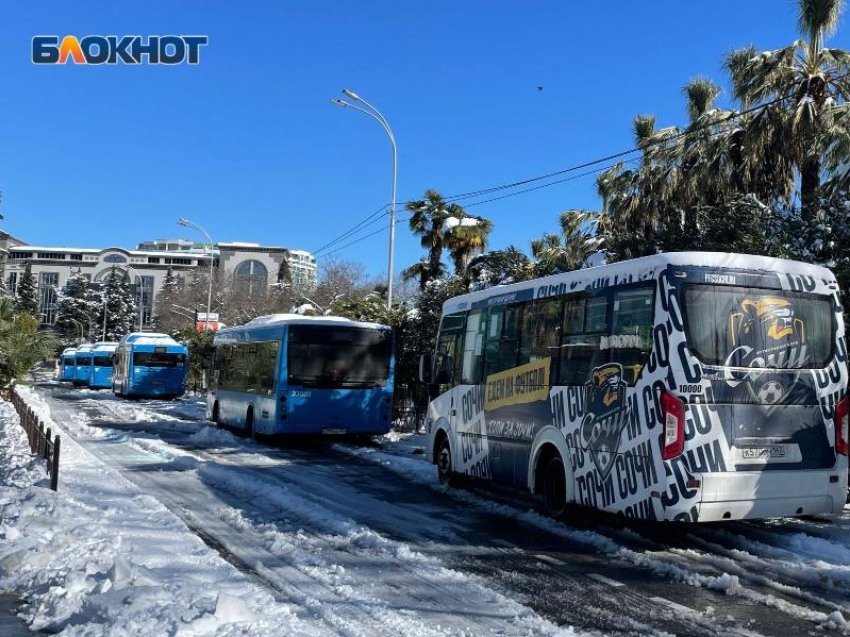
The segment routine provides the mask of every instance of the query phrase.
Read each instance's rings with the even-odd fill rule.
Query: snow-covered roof
[[[231,242],[220,242],[216,245],[222,246],[235,247],[262,247],[261,244],[254,242],[247,242],[233,241]]]
[[[287,324],[305,324],[314,325],[343,326],[360,327],[370,329],[391,329],[387,326],[370,322],[360,322],[342,317],[324,316],[313,317],[294,314],[274,314],[255,318],[245,324],[221,330],[217,333],[227,332],[251,328],[264,328],[277,326]]]
[[[120,340],[119,347],[130,344],[135,345],[157,345],[161,346],[176,345],[181,345],[167,334],[157,333],[140,332],[138,333],[132,333],[125,336]]]
[[[93,352],[114,352],[118,347],[118,343],[104,343],[96,343],[92,349]]]
[[[66,348],[62,353],[61,355],[64,356],[76,353],[77,349],[78,348]]]
[[[790,260],[761,256],[730,253],[710,252],[670,252],[657,254],[611,264],[603,264],[566,273],[562,273],[522,282],[493,287],[451,298],[444,302],[443,307],[444,314],[469,308],[469,304],[495,296],[506,295],[530,288],[552,285],[591,282],[605,276],[613,277],[645,272],[670,265],[684,267],[708,267],[758,271],[810,276],[834,281],[834,275],[825,267]]]
[[[86,352],[88,352],[92,350],[94,346],[91,344],[81,344],[76,350],[77,353]]]

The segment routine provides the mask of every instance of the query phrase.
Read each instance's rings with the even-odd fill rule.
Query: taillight
[[[662,459],[667,460],[674,458],[682,454],[684,447],[684,431],[685,409],[684,402],[664,390],[661,395],[661,404],[663,419],[663,434]]]
[[[848,455],[848,440],[850,440],[850,398],[846,394],[838,403],[836,407],[835,418],[835,446],[837,454]]]

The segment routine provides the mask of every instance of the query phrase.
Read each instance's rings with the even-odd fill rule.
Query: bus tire
[[[564,463],[559,453],[551,454],[543,467],[542,486],[543,507],[546,514],[555,519],[563,519],[567,508],[566,495],[566,480]]]
[[[255,438],[254,421],[254,412],[253,407],[249,407],[246,413],[245,428],[245,433],[246,437]]]
[[[435,456],[438,473],[438,477],[440,482],[449,486],[459,486],[461,482],[460,478],[454,471],[452,459],[451,447],[448,436],[443,434],[438,442]]]
[[[219,402],[215,401],[213,406],[212,415],[211,421],[218,427],[220,426],[220,409]]]

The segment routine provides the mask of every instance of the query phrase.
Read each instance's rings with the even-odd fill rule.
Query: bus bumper
[[[776,471],[701,473],[701,501],[699,505],[699,521],[717,521],[743,519],[760,519],[842,512],[847,498],[847,469],[830,470]]]

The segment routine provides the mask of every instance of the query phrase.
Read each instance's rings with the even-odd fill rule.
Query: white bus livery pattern
[[[736,255],[732,267],[679,265],[651,258],[632,262],[632,267],[602,266],[570,274],[567,283],[547,284],[534,281],[504,294],[463,296],[446,302],[443,315],[489,307],[595,291],[642,282],[655,290],[649,354],[629,387],[623,364],[611,361],[591,368],[583,384],[552,383],[549,357],[486,376],[482,385],[459,385],[436,398],[429,409],[428,428],[432,438],[440,427],[451,432],[455,470],[470,476],[532,488],[529,466],[534,440],[554,426],[566,440],[573,498],[578,503],[635,518],[698,521],[701,477],[706,474],[742,471],[771,471],[844,468],[843,480],[846,485],[846,460],[836,460],[834,410],[847,385],[847,352],[841,305],[835,280],[826,269],[806,267],[823,275],[785,273],[749,266],[749,257]],[[726,361],[702,362],[687,344],[682,287],[689,284],[752,288],[753,299],[745,298],[728,317],[733,342]],[[812,356],[807,325],[784,295],[790,292],[829,298],[831,327],[830,348],[822,366],[806,365]],[[670,460],[661,459],[663,423],[659,397],[665,389],[685,402],[684,453]],[[774,463],[757,444],[750,454],[745,442],[772,438],[794,439],[800,454]],[[783,346],[771,349],[771,339],[782,339]],[[454,408],[453,423],[445,417]]]

